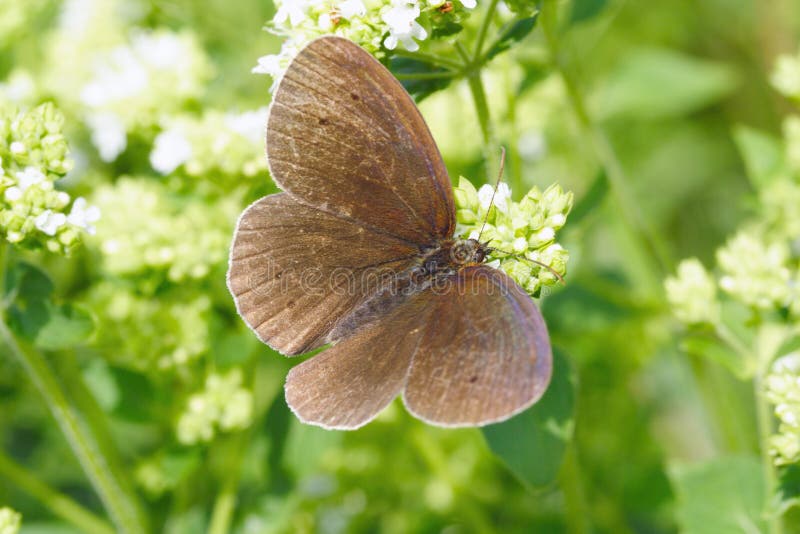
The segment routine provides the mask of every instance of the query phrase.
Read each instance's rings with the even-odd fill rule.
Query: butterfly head
[[[460,240],[455,242],[450,251],[453,262],[458,265],[470,265],[483,263],[489,251],[488,246],[475,239]]]

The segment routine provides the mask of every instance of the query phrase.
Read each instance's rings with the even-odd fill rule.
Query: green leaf
[[[17,305],[11,309],[10,315],[12,327],[24,338],[34,343],[37,347],[47,350],[59,350],[73,347],[85,341],[94,331],[94,322],[90,313],[81,307],[69,304],[57,305],[47,300],[34,300]]]
[[[676,515],[683,534],[726,534],[764,532],[766,527],[763,515],[765,508],[765,490],[762,477],[762,467],[760,462],[755,456],[729,456],[694,465],[677,465],[668,470],[676,495],[677,506]]]
[[[431,94],[447,87],[452,82],[452,77],[447,75],[450,71],[444,68],[436,66],[420,60],[404,57],[392,57],[389,63],[389,69],[397,76],[401,83],[415,101],[419,102]],[[414,76],[420,76],[416,80]]]
[[[745,164],[748,178],[755,189],[760,190],[781,172],[784,164],[784,151],[780,140],[769,134],[746,126],[738,125],[733,132],[733,137]]]
[[[605,7],[607,3],[607,0],[573,0],[569,23],[572,24],[577,24],[588,20],[599,14]]]
[[[552,381],[547,391],[539,402],[527,410],[504,422],[481,428],[491,450],[524,482],[534,487],[546,486],[554,481],[559,471],[568,442],[571,438],[573,429],[574,393],[575,383],[568,359],[557,349],[554,353]]]
[[[48,275],[43,271],[34,265],[24,262],[16,262],[9,267],[6,273],[4,288],[4,298],[11,295],[13,301],[17,299],[24,300],[40,300],[49,298],[54,290],[54,286]]]
[[[784,468],[780,471],[778,486],[775,499],[774,513],[783,514],[792,507],[800,507],[800,465],[791,465]]]
[[[603,119],[622,117],[639,120],[646,119],[659,119],[684,115],[704,108],[731,94],[740,82],[737,72],[727,65],[689,56],[674,50],[662,49],[639,49],[622,58],[603,86],[593,94],[591,104],[597,116]]]
[[[514,44],[519,42],[527,36],[535,27],[538,16],[538,13],[532,16],[514,21],[506,25],[501,31],[499,36],[486,53],[486,60],[488,61],[511,48]]]

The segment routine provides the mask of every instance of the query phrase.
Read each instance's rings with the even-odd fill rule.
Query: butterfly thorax
[[[442,275],[447,276],[454,274],[462,267],[470,265],[476,265],[482,263],[486,257],[488,250],[487,246],[474,239],[446,239],[425,250],[419,259],[418,264],[413,271],[414,276],[418,278],[434,278]]]

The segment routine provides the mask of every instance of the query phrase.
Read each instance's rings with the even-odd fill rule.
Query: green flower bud
[[[779,422],[778,432],[770,438],[769,442],[771,454],[777,466],[800,462],[800,353],[794,352],[777,359],[773,364],[769,374],[765,381],[765,394],[770,403],[774,405],[774,413]]]
[[[800,100],[800,51],[795,55],[782,55],[778,57],[770,79],[774,88],[782,94],[787,97]]]
[[[6,507],[2,507],[0,510],[0,534],[17,534],[20,528],[22,516],[18,513],[10,508]]]
[[[544,193],[534,186],[519,203],[511,201],[511,192],[506,184],[500,184],[494,196],[494,205],[488,206],[494,192],[491,186],[485,185],[478,190],[462,176],[454,190],[458,226],[456,234],[464,238],[476,238],[482,227],[481,240],[496,250],[489,254],[489,260],[500,262],[496,265],[506,272],[530,294],[537,296],[542,288],[557,283],[566,273],[568,254],[556,241],[556,231],[562,227],[572,206],[572,193],[566,193],[557,185],[549,187]]]
[[[684,260],[679,264],[677,276],[667,278],[664,283],[667,297],[675,316],[681,321],[687,324],[713,323],[718,320],[720,311],[716,293],[716,285],[714,279],[705,269],[700,261],[695,258]]]

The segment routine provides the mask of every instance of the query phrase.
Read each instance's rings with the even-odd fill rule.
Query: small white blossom
[[[49,236],[54,236],[60,227],[61,227],[66,223],[67,217],[62,213],[56,213],[48,209],[41,213],[34,221],[35,227],[44,233]]]
[[[45,182],[46,178],[44,174],[36,167],[28,166],[22,171],[17,172],[16,175],[18,186],[21,190],[23,192],[31,186]]]
[[[124,151],[127,145],[127,136],[125,126],[118,116],[112,113],[103,112],[92,114],[86,117],[86,121],[91,131],[91,138],[92,142],[98,150],[101,159],[106,162],[113,162]]]
[[[361,17],[365,16],[367,11],[364,3],[360,0],[346,0],[338,6],[339,13],[346,19],[350,19],[356,16]]]
[[[308,2],[304,0],[285,0],[280,5],[273,20],[277,24],[283,24],[288,20],[292,26],[297,26],[307,19],[306,10]]]
[[[89,206],[85,198],[79,197],[74,202],[70,213],[67,217],[67,221],[72,225],[84,229],[91,235],[95,235],[95,228],[92,223],[97,222],[100,218],[101,214],[99,208],[95,206]]]
[[[237,114],[231,112],[225,116],[225,122],[226,126],[243,137],[249,140],[256,145],[261,145],[265,136],[265,127],[268,110],[266,106],[261,108]]]
[[[466,8],[468,9],[472,9],[476,7],[478,1],[474,0],[460,0],[462,5]]]
[[[418,5],[414,4],[409,4],[403,0],[394,4],[392,8],[385,12],[382,16],[382,20],[387,24],[390,35],[384,40],[384,44],[388,50],[394,50],[400,42],[406,49],[413,52],[418,50],[419,46],[414,39],[424,40],[427,36],[427,32],[416,20],[420,15],[420,9]]]
[[[168,130],[161,133],[156,137],[153,150],[150,155],[150,162],[154,169],[164,175],[168,174],[172,172],[191,157],[192,153],[192,149],[191,144],[182,133],[174,130]]]
[[[23,194],[23,192],[20,188],[16,186],[12,186],[7,189],[4,194],[5,199],[10,202],[15,202],[21,198]]]
[[[511,198],[511,191],[509,186],[506,183],[502,182],[497,186],[497,192],[494,193],[494,188],[488,184],[484,184],[478,191],[478,197],[482,210],[488,210],[494,194],[494,200],[493,202],[497,209],[504,213],[508,213],[508,202]]]
[[[18,141],[13,141],[15,142],[12,142],[9,148],[11,153],[16,154],[25,152],[25,146],[22,142]]]

